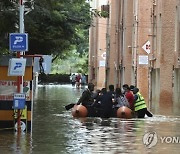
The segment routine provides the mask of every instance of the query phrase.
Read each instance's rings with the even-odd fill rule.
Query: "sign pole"
[[[19,32],[22,33],[24,32],[24,9],[23,0],[20,0],[19,3]],[[19,93],[23,93],[23,78],[22,76],[18,76],[17,79],[17,92]],[[21,118],[20,109],[18,109],[17,116],[17,128],[19,134],[21,131]],[[17,58],[23,58],[20,56],[24,54],[23,53],[19,51],[18,53],[17,51]]]

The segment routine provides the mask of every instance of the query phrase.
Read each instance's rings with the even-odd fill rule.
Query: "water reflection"
[[[34,101],[33,124],[32,134],[26,133],[19,136],[11,131],[0,131],[0,153],[25,154],[65,154],[88,154],[101,153],[105,154],[134,153],[158,153],[169,154],[170,152],[179,153],[180,148],[179,143],[175,144],[169,143],[161,143],[160,137],[169,136],[180,136],[180,118],[177,116],[170,116],[156,115],[152,118],[123,120],[116,118],[105,119],[97,118],[82,118],[76,119],[71,117],[71,111],[66,111],[64,108],[65,105],[76,102],[83,90],[81,89],[72,88],[71,85],[49,85],[47,86],[39,86]],[[158,143],[153,147],[148,149],[144,145],[142,141],[144,134],[155,130],[158,136]]]
[[[28,153],[26,154],[32,153],[32,148],[31,135],[28,133],[21,133],[21,135],[17,135],[19,134],[12,132],[14,131],[1,131],[0,134],[0,153],[5,154],[24,154]]]

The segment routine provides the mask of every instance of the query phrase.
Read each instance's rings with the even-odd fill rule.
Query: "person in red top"
[[[124,87],[123,88],[125,92],[125,95],[129,103],[130,107],[131,110],[134,111],[134,97],[131,91],[130,92],[130,87],[126,84],[122,86]]]
[[[76,88],[79,88],[80,84],[81,76],[78,72],[78,75],[76,75]]]

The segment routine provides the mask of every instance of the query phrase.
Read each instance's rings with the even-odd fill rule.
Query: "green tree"
[[[70,51],[68,57],[65,59],[57,59],[53,62],[52,69],[51,73],[54,74],[58,73],[59,74],[66,74],[75,73],[79,72],[77,73],[82,73],[87,74],[88,72],[88,54],[87,52],[83,54],[82,53],[80,57],[80,53],[79,53],[74,50],[72,51]]]
[[[89,4],[85,2],[85,0],[39,0],[34,2],[33,7],[34,9],[29,13],[25,17],[25,32],[29,34],[29,50],[26,54],[51,54],[55,57],[62,57],[68,55],[69,50],[75,49],[81,53],[88,51],[88,29],[90,25],[90,17],[89,8],[90,10]],[[1,19],[0,30],[0,35],[2,39],[0,41],[0,52],[8,50],[8,41],[9,41],[8,37],[9,33],[16,32],[19,30],[17,28],[19,15],[18,8],[18,0],[0,0],[0,7],[1,5],[0,14]],[[26,8],[31,7],[32,3],[26,3]]]
[[[84,0],[72,0],[68,1],[64,0],[44,0],[42,1],[36,1],[34,5],[34,10],[28,14],[25,20],[25,25],[26,29],[29,34],[30,38],[29,39],[29,43],[30,47],[29,54],[33,54],[37,53],[42,54],[52,54],[57,57],[60,57],[71,50],[78,47],[82,45],[88,45],[82,42],[87,41],[84,38],[84,36],[89,27],[86,25],[90,25],[89,6]]]
[[[0,54],[7,54],[8,52],[9,46],[8,48],[9,42],[9,33],[16,32],[18,20],[17,15],[17,11],[15,3],[14,3],[10,0],[0,0],[0,20],[1,18],[0,27]]]

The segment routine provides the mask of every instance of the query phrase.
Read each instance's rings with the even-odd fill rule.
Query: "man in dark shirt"
[[[94,84],[93,83],[89,83],[88,86],[89,87],[85,90],[84,91],[82,94],[82,95],[79,100],[78,99],[77,105],[81,104],[85,106],[86,107],[87,107],[93,104],[94,100],[93,95],[94,88]]]
[[[114,85],[109,85],[109,90],[108,92],[104,91],[101,96],[96,100],[101,102],[101,117],[104,118],[108,118],[112,116],[112,111],[113,113],[112,107],[113,103],[112,101],[114,97]]]

